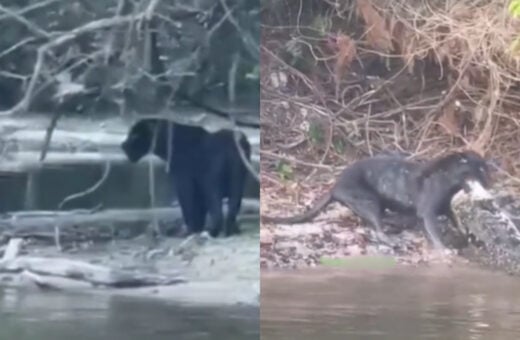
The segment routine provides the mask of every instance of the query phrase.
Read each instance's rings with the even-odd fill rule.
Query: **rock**
[[[275,232],[276,236],[285,237],[294,237],[302,235],[302,236],[309,235],[321,235],[323,232],[323,227],[318,224],[298,224],[300,225],[282,226],[278,226]]]
[[[335,233],[331,234],[331,237],[334,242],[339,244],[340,245],[344,245],[352,243],[354,241],[355,237],[351,232],[337,232],[339,233]]]
[[[352,256],[362,255],[363,254],[363,250],[359,245],[355,244],[348,246],[347,249],[349,255]]]
[[[296,241],[280,241],[282,242],[277,242],[274,246],[275,250],[279,251],[290,250],[295,250],[300,247],[299,243]]]
[[[263,245],[269,245],[273,244],[274,240],[274,238],[273,234],[270,230],[263,228],[260,231],[260,244]]]

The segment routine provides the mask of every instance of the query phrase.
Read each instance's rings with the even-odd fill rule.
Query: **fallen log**
[[[49,152],[43,165],[39,160],[42,145],[48,126],[48,119],[41,115],[29,113],[26,117],[18,117],[14,119],[10,117],[0,117],[0,145],[4,146],[4,159],[0,166],[0,170],[24,172],[44,166],[62,166],[66,164],[91,163],[103,163],[109,160],[113,162],[127,162],[126,158],[120,148],[120,144],[126,136],[130,122],[120,118],[102,119],[87,119],[68,117],[62,117],[59,125],[53,132],[52,139],[48,147]],[[186,123],[197,121],[202,124],[201,117],[208,123],[203,125],[210,130],[222,128],[221,122],[230,123],[212,115],[207,115],[198,109],[185,107],[181,110],[186,113],[175,118],[190,117]],[[252,146],[252,162],[257,170],[259,166],[259,129],[243,128]],[[157,164],[163,164],[157,157],[152,157],[152,163]]]
[[[0,262],[0,274],[20,274],[30,279],[39,287],[46,288],[66,289],[68,287],[73,287],[77,288],[78,284],[87,284],[91,287],[120,288],[131,288],[170,285],[187,282],[177,273],[168,276],[127,270],[117,269],[107,267],[82,261],[59,258],[48,258],[29,256],[17,256],[20,250],[22,243],[20,239],[11,239],[2,259]]]
[[[129,227],[130,224],[135,224],[144,230],[154,217],[163,222],[182,224],[182,216],[179,206],[170,208],[138,209],[114,209],[92,212],[84,210],[68,211],[31,211],[7,213],[0,216],[0,226],[5,238],[29,237],[54,239],[57,227],[60,231],[60,238],[68,239],[87,229],[106,230],[110,227],[115,229]],[[238,220],[253,220],[258,219],[259,209],[259,199],[243,199],[242,212]]]

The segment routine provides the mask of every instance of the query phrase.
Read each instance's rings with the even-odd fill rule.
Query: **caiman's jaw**
[[[477,199],[491,199],[493,196],[479,181],[472,179],[464,182],[464,189],[472,198]]]

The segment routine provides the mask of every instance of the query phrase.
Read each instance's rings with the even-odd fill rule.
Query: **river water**
[[[473,268],[437,267],[420,268],[397,267],[370,271],[338,269],[323,269],[281,273],[277,272],[262,273],[261,312],[261,332],[263,340],[296,340],[375,339],[395,340],[414,339],[498,339],[511,340],[520,338],[520,278]]]
[[[132,340],[213,339],[217,340],[222,339],[259,339],[259,314],[258,307],[242,307],[202,308],[180,307],[148,300],[119,297],[112,297],[100,294],[68,294],[20,289],[5,288],[0,290],[0,340],[108,340],[117,339]]]

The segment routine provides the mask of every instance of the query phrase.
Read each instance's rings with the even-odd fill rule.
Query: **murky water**
[[[295,273],[270,273],[262,275],[261,312],[261,333],[264,340],[282,340],[383,339],[388,340],[419,339],[520,339],[520,278],[475,269],[431,268],[398,268],[382,271],[315,270]]]
[[[251,307],[201,308],[193,308],[181,307],[144,300],[86,294],[82,295],[9,289],[0,289],[0,340],[103,340],[122,339],[126,340],[219,339],[259,339],[259,315],[258,308]]]

